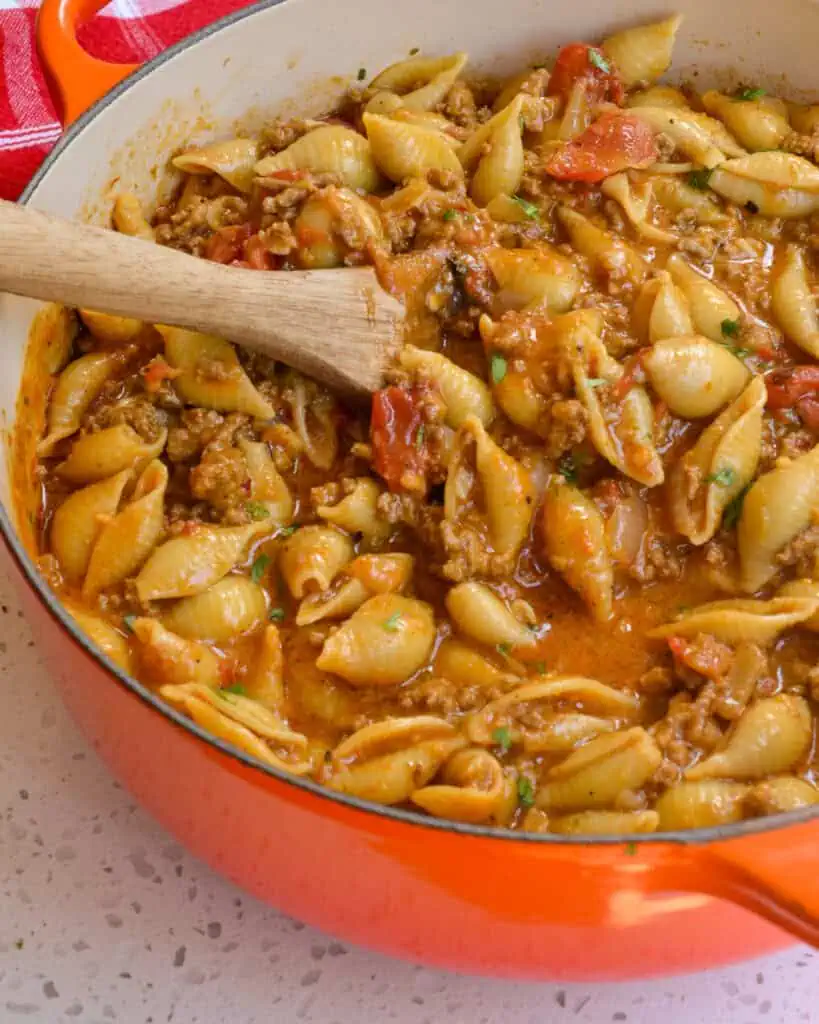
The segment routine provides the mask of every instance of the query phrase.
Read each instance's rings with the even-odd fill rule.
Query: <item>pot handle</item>
[[[38,14],[36,32],[38,51],[49,81],[53,88],[61,110],[61,119],[64,125],[69,125],[112,88],[139,67],[139,65],[111,63],[94,58],[82,48],[77,38],[77,29],[105,5],[106,0],[44,0]]]

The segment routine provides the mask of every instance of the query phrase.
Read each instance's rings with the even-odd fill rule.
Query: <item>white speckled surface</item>
[[[190,856],[133,803],[92,754],[68,718],[38,658],[36,648],[7,582],[0,577],[0,687],[3,695],[0,722],[0,1022],[40,1024],[144,1024],[276,1024],[289,1021],[328,1024],[391,1020],[413,1024],[600,1024],[619,1021],[628,1024],[790,1024],[819,1021],[819,957],[804,948],[728,970],[681,979],[617,985],[515,984],[453,976],[390,960],[334,941],[248,898]]]

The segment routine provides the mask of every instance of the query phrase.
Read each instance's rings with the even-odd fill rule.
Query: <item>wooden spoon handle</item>
[[[403,313],[401,305],[381,290],[371,268],[351,268],[338,271],[270,273],[227,267],[105,229],[71,222],[0,200],[0,290],[159,323],[167,323],[222,336],[260,350],[335,387],[350,391],[368,391],[378,388],[388,359],[399,343],[398,325]]]

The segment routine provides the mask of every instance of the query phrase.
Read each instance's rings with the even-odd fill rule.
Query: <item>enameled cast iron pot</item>
[[[15,528],[7,467],[3,465],[0,486],[3,530],[11,573],[18,579],[32,625],[69,709],[101,757],[144,805],[195,854],[256,896],[330,933],[401,957],[476,973],[536,978],[613,979],[695,970],[770,952],[797,938],[819,945],[819,818],[810,810],[723,828],[622,840],[527,836],[453,824],[367,804],[266,768],[203,732],[93,650],[43,583]],[[647,0],[581,0],[559,5],[543,0],[419,0],[397,5],[378,0],[269,0],[223,20],[137,70],[91,59],[76,43],[75,28],[102,4],[97,0],[44,0],[38,42],[70,128],[27,190],[22,202],[69,217],[103,218],[113,186],[134,188],[148,201],[156,194],[155,170],[191,132],[224,134],[249,110],[271,113],[291,99],[290,109],[320,113],[329,101],[362,66],[372,72],[418,48],[426,53],[469,50],[474,68],[501,73],[541,59],[567,40],[599,38],[616,27],[647,20],[668,11]],[[684,77],[732,66],[737,79],[756,84],[819,91],[813,42],[819,37],[819,7],[809,0],[731,0],[718,8],[709,0],[683,0],[673,5],[687,16],[675,52],[675,71]],[[24,349],[36,303],[0,295],[0,407],[7,427],[12,427]]]

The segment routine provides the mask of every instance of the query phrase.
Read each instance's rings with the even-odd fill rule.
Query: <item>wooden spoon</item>
[[[343,392],[362,395],[381,387],[384,372],[400,348],[404,310],[400,303],[381,288],[371,267],[319,271],[263,272],[221,265],[113,231],[72,222],[0,200],[0,289],[20,295],[214,334],[265,353]]]

